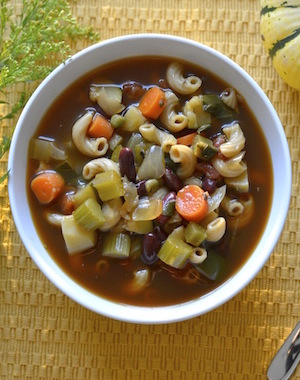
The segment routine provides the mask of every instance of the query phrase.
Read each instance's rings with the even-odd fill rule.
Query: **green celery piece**
[[[131,239],[129,235],[128,234],[120,233],[109,233],[106,237],[103,244],[102,255],[114,258],[125,258],[129,257],[131,245]]]
[[[102,225],[105,221],[100,204],[93,198],[89,198],[81,204],[78,208],[74,210],[73,215],[75,220],[79,225],[85,229],[90,231],[94,231]]]
[[[78,190],[74,195],[75,208],[79,207],[81,204],[90,198],[94,198],[96,201],[97,199],[96,193],[91,183],[88,183],[88,184]]]
[[[93,181],[93,185],[97,191],[99,196],[102,201],[106,201],[118,198],[124,195],[124,191],[121,177],[116,171],[112,170],[107,171],[102,173],[98,173],[95,177]]]
[[[187,226],[185,230],[185,238],[186,242],[196,247],[200,246],[200,245],[206,238],[206,229],[202,226],[197,223],[193,222],[190,222]]]
[[[226,267],[226,263],[225,259],[221,256],[214,252],[208,252],[207,258],[203,261],[203,263],[196,265],[195,266],[199,272],[209,279],[213,281],[220,281],[224,278],[225,274]]]
[[[183,241],[178,235],[175,229],[168,237],[160,249],[158,253],[158,257],[166,264],[172,267],[177,268],[182,268],[185,264],[189,257],[193,251],[193,247]]]

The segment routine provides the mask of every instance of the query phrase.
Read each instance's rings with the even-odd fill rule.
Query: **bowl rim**
[[[236,63],[225,55],[214,49],[197,41],[173,35],[152,33],[142,33],[125,35],[104,40],[88,47],[75,54],[51,72],[41,83],[34,92],[21,113],[13,135],[8,160],[8,168],[12,170],[8,180],[8,190],[11,209],[14,221],[21,239],[27,251],[35,263],[48,279],[60,290],[70,298],[88,309],[110,318],[126,322],[148,324],[168,323],[181,321],[199,316],[212,310],[222,305],[232,298],[249,284],[266,263],[277,243],[284,226],[289,207],[292,180],[291,173],[291,163],[289,149],[283,127],[275,110],[267,96],[251,76]],[[67,276],[45,250],[46,258],[38,252],[41,246],[37,249],[32,243],[32,239],[24,233],[22,215],[18,203],[18,187],[21,183],[13,177],[14,166],[17,165],[15,156],[18,149],[22,127],[31,108],[43,91],[47,89],[53,78],[68,69],[69,66],[105,47],[110,48],[117,44],[124,43],[134,43],[145,40],[149,43],[157,43],[172,42],[200,50],[224,63],[224,69],[235,70],[258,95],[257,101],[262,102],[268,109],[271,117],[277,127],[275,131],[281,140],[281,148],[284,153],[283,168],[286,178],[282,191],[285,195],[279,205],[281,218],[277,219],[269,229],[269,238],[266,242],[268,254],[257,257],[252,254],[246,262],[251,262],[251,273],[245,271],[245,266],[241,267],[233,276],[214,290],[199,298],[183,303],[170,306],[143,307],[123,304],[101,298],[80,286]],[[78,297],[76,292],[82,293],[81,299]],[[271,206],[270,216],[275,207]],[[260,247],[258,243],[254,251]],[[213,297],[216,292],[218,297]]]

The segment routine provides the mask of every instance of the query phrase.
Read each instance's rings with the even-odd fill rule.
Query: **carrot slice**
[[[95,138],[104,137],[108,140],[111,138],[114,131],[114,129],[111,125],[109,121],[103,116],[99,114],[96,114],[91,123],[91,124],[88,129],[87,133],[89,137]]]
[[[197,132],[193,132],[193,133],[188,134],[184,136],[177,138],[177,144],[187,145],[188,146],[192,145],[194,137],[197,135]]]
[[[142,97],[139,103],[138,107],[144,116],[144,117],[156,120],[160,115],[166,104],[166,99],[164,91],[162,90],[158,87],[151,87]]]
[[[38,174],[31,182],[31,188],[33,192],[37,198],[39,202],[46,205],[52,203],[56,199],[57,199],[62,192],[64,187],[65,181],[61,175],[53,171],[46,171]]]
[[[177,192],[175,205],[176,211],[185,219],[189,221],[198,222],[205,217],[208,211],[208,205],[205,193],[203,189],[198,186],[194,185],[187,185]]]

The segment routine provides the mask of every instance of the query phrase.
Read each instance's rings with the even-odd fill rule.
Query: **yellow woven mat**
[[[0,379],[46,379],[159,380],[234,379],[264,379],[271,358],[300,317],[299,294],[300,267],[299,200],[300,167],[298,162],[300,157],[300,94],[287,87],[276,74],[261,44],[259,28],[259,0],[122,0],[78,0],[72,4],[72,11],[80,23],[93,25],[100,33],[102,40],[119,35],[142,32],[159,32],[184,36],[207,44],[226,54],[250,73],[266,92],[276,109],[284,126],[291,152],[293,171],[293,185],[290,212],[281,238],[267,264],[247,288],[225,305],[203,316],[184,322],[167,325],[146,326],[123,323],[100,316],[89,311],[71,301],[52,285],[37,268],[25,250],[17,234],[10,212],[6,184],[0,186]],[[2,174],[5,169],[7,162],[7,155],[0,161]],[[1,137],[11,127],[1,124]],[[300,367],[293,377],[300,379]]]

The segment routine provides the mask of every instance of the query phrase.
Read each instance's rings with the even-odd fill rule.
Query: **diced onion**
[[[222,201],[226,193],[226,185],[224,185],[219,188],[216,189],[215,192],[210,195],[207,200],[208,204],[208,213],[209,213],[217,209]]]
[[[153,220],[157,218],[162,212],[162,200],[158,199],[151,199],[147,197],[143,197],[139,199],[139,202],[132,215],[132,219],[135,221],[149,220]]]
[[[165,166],[164,153],[161,147],[156,145],[153,145],[147,150],[146,155],[139,169],[137,174],[140,180],[152,178],[157,179],[161,178],[165,172]]]

